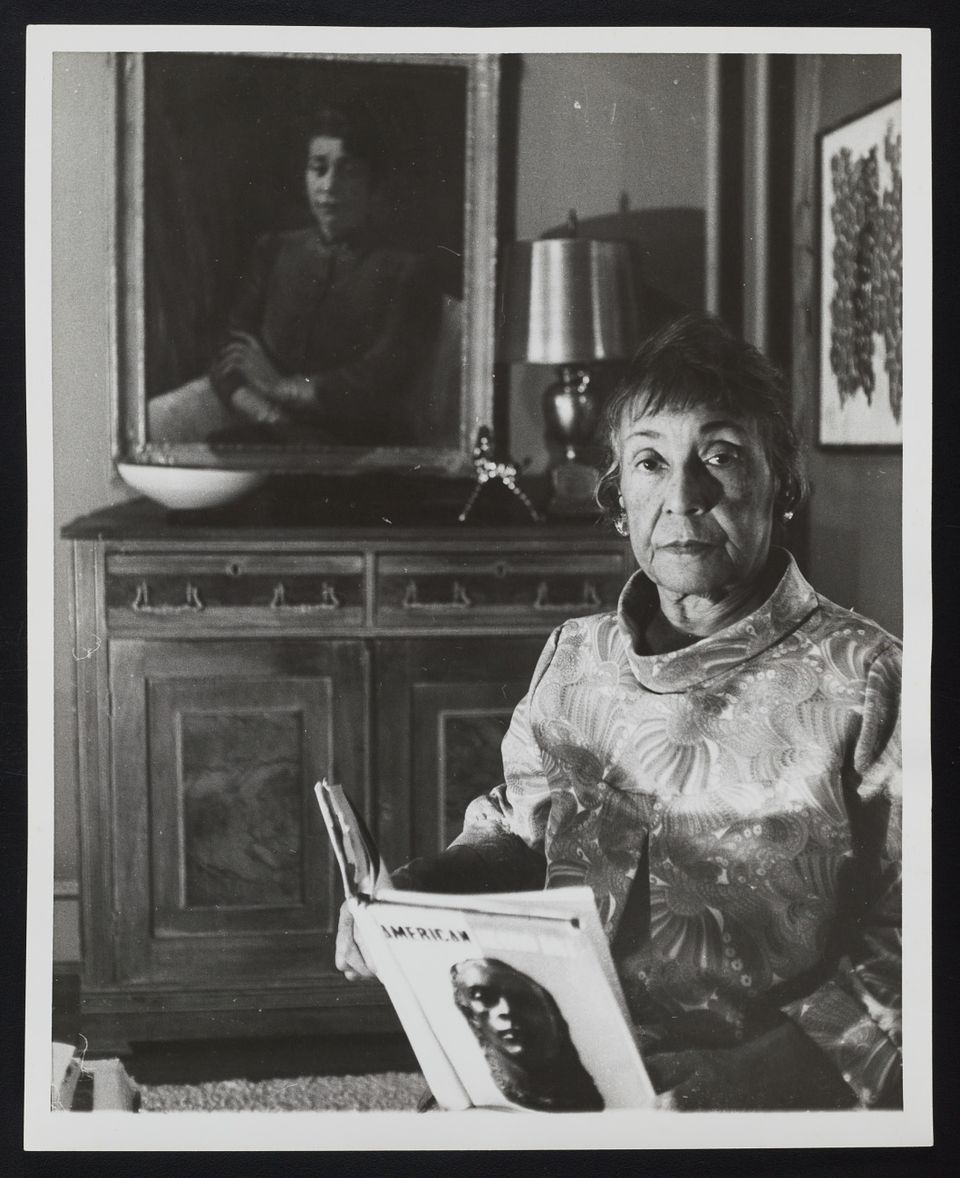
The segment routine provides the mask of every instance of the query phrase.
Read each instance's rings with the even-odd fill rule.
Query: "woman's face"
[[[307,195],[311,210],[325,239],[334,241],[363,226],[368,217],[372,185],[369,164],[346,151],[342,138],[318,135],[311,138],[308,147],[305,177]]]
[[[621,493],[627,514],[631,546],[641,570],[659,587],[673,594],[718,598],[758,577],[768,560],[776,485],[756,424],[703,405],[679,411],[644,412],[642,402],[626,408],[620,426]]]

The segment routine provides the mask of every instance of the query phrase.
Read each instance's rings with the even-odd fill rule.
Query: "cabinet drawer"
[[[286,555],[241,552],[216,554],[112,553],[106,557],[106,600],[108,625],[112,628],[206,629],[241,624],[280,629],[359,626],[364,619],[364,560],[360,554],[305,553]]]
[[[601,612],[614,609],[626,575],[624,556],[608,549],[595,551],[533,553],[445,554],[393,554],[380,556],[377,563],[375,616],[381,626],[415,627],[500,625],[511,622],[553,625],[567,617]]]

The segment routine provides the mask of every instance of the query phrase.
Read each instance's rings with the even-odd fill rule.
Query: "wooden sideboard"
[[[440,849],[457,834],[467,802],[501,779],[499,743],[549,631],[565,618],[613,608],[632,563],[625,542],[596,525],[462,526],[290,526],[240,511],[218,517],[174,516],[142,499],[76,520],[62,531],[73,544],[83,957],[81,1028],[95,1050],[123,1051],[135,1040],[395,1030],[393,1015],[378,983],[345,983],[333,966],[333,946],[341,892],[311,788],[322,775],[339,782],[361,803],[389,865]]]

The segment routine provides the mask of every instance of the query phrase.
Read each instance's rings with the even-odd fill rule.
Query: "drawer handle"
[[[184,603],[179,605],[153,605],[150,601],[150,590],[147,582],[143,579],[138,585],[131,606],[134,612],[156,614],[177,614],[187,612],[201,612],[205,607],[197,589],[193,584],[188,582],[186,586]]]
[[[415,580],[410,580],[407,584],[401,606],[405,609],[414,609],[433,612],[445,612],[453,610],[461,610],[472,607],[473,603],[460,581],[454,581],[449,602],[429,603],[421,602],[418,598],[418,589]]]
[[[586,579],[583,583],[582,596],[580,602],[570,602],[554,603],[549,600],[549,587],[547,581],[541,581],[538,586],[535,598],[533,602],[533,608],[537,610],[557,610],[561,609],[574,610],[599,607],[603,604],[594,582]]]
[[[335,610],[341,608],[342,602],[331,584],[325,581],[321,585],[321,601],[316,603],[293,604],[287,603],[285,586],[283,582],[278,582],[274,588],[270,608],[276,610],[284,610],[293,612],[304,613]]]

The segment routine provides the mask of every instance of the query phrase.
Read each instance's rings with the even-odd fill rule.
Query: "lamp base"
[[[597,514],[598,508],[595,497],[599,476],[594,466],[581,460],[584,451],[589,451],[600,418],[601,400],[588,369],[577,364],[564,364],[558,368],[558,380],[546,388],[543,395],[543,408],[547,429],[546,434],[548,441],[561,444],[565,456],[550,472],[553,494],[546,513],[551,516],[591,516]]]
[[[570,458],[553,468],[550,473],[552,495],[546,509],[548,516],[555,517],[569,516],[580,517],[596,516],[599,512],[596,496],[599,474],[594,466]]]

